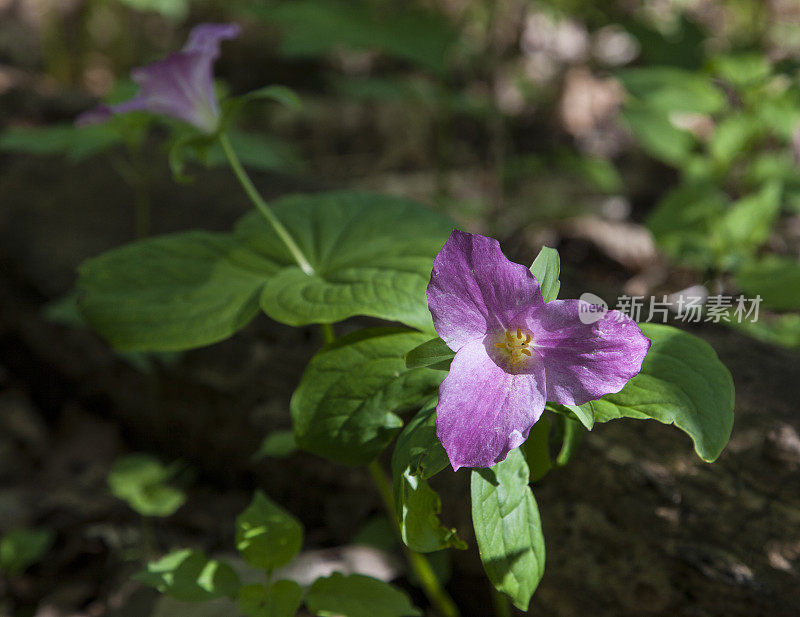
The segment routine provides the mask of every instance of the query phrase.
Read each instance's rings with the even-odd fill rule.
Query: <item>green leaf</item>
[[[165,17],[177,20],[183,19],[188,12],[190,0],[117,0],[122,3],[137,11],[144,12],[150,11],[155,12]]]
[[[722,246],[727,249],[726,253],[747,255],[753,252],[768,240],[780,210],[781,204],[782,188],[780,182],[769,182],[757,193],[743,197],[732,204],[730,208],[722,217],[717,232],[720,237]]]
[[[116,348],[126,350],[180,350],[209,344],[229,337],[249,322],[258,312],[259,295],[265,282],[278,268],[277,264],[247,249],[229,235],[196,231],[143,240],[111,251],[85,262],[79,272],[80,307],[86,320]]]
[[[545,560],[545,546],[537,504],[529,486],[529,470],[523,454],[517,449],[510,452],[505,460],[488,469],[473,470],[471,477],[472,517],[481,559],[488,577],[497,590],[509,596],[516,607],[523,611],[527,611],[530,600],[544,572]]]
[[[654,419],[666,424],[673,423],[692,438],[697,453],[704,461],[711,462],[719,456],[728,441],[733,426],[734,387],[730,372],[719,360],[712,347],[699,338],[670,326],[655,324],[641,324],[641,330],[653,341],[639,374],[631,379],[621,392],[608,395],[591,403],[599,423],[622,417],[644,419]]]
[[[367,576],[356,574],[345,576],[339,573],[335,573],[329,577],[317,579],[308,591],[306,598],[306,607],[314,614],[320,617],[412,617],[421,616],[422,612],[411,604],[407,595],[386,583]]]
[[[765,55],[758,53],[746,53],[742,54],[722,56],[714,60],[712,64],[715,71],[720,77],[736,87],[744,87],[762,82],[770,76],[772,70],[769,60]]]
[[[788,313],[780,315],[763,315],[759,317],[758,321],[744,320],[739,321],[733,317],[730,322],[722,322],[727,326],[745,333],[757,339],[771,344],[789,348],[800,348],[800,313]]]
[[[714,239],[720,220],[727,208],[728,199],[718,188],[709,184],[687,184],[679,187],[668,193],[658,204],[647,220],[647,225],[653,234],[661,249],[676,261],[698,267],[704,268],[714,263],[716,256]]]
[[[256,584],[244,586],[239,590],[238,605],[240,611],[247,617],[294,617],[302,603],[303,590],[296,582],[288,580],[278,580],[267,588],[263,585]]]
[[[736,274],[735,280],[738,287],[751,297],[760,295],[762,299],[762,306],[780,311],[800,309],[800,262],[794,259],[771,255],[760,260],[748,263],[741,268]]]
[[[617,74],[625,87],[631,94],[642,101],[648,108],[667,113],[675,111],[693,113],[712,114],[721,110],[727,102],[722,91],[714,85],[710,77],[695,72],[669,67],[647,67],[622,70]]]
[[[251,503],[245,511],[236,518],[236,546],[243,558],[252,566],[269,572],[288,563],[299,551],[302,545],[303,531],[301,523],[291,514],[273,502],[262,491],[257,491]]]
[[[543,247],[538,254],[530,268],[540,285],[545,303],[557,299],[560,288],[560,258],[557,250],[549,247]]]
[[[291,401],[291,411],[297,443],[304,450],[347,464],[364,464],[375,458],[400,430],[404,422],[395,413],[417,407],[434,393],[445,373],[422,368],[406,370],[404,359],[406,352],[428,339],[428,335],[398,328],[379,328],[358,331],[340,338],[325,347],[312,358]]]
[[[118,459],[110,470],[107,480],[112,493],[116,497],[126,502],[133,509],[144,516],[169,516],[179,509],[185,501],[186,497],[183,491],[165,484],[175,473],[175,466],[166,467],[153,457],[145,454],[135,454]]]
[[[412,419],[399,436],[392,457],[393,484],[396,513],[403,541],[411,550],[419,552],[432,552],[451,547],[466,549],[466,545],[457,535],[456,530],[442,525],[438,516],[441,511],[441,501],[438,495],[426,481],[448,465],[447,455],[435,434],[436,402],[424,408]]]
[[[436,369],[448,370],[451,362],[455,354],[446,344],[442,339],[436,337],[416,347],[407,353],[405,357],[406,368],[411,369],[423,367],[428,367]]]
[[[396,58],[408,61],[438,73],[444,72],[447,51],[457,35],[448,21],[441,13],[403,4],[374,7],[369,3],[352,0],[346,2],[331,0],[296,0],[292,2],[269,6],[259,10],[260,15],[271,23],[280,25],[282,29],[281,53],[290,56],[319,56],[337,48],[362,49],[376,49]]]
[[[695,138],[688,132],[674,126],[666,116],[657,111],[631,106],[623,110],[621,116],[635,136],[644,150],[655,157],[680,168],[687,160],[696,143]]]
[[[751,100],[750,105],[757,117],[762,129],[772,132],[784,140],[791,140],[800,120],[800,88],[795,84],[790,82],[789,87],[781,91],[769,91],[768,87],[748,93]]]
[[[290,109],[297,110],[302,107],[302,102],[296,93],[288,87],[280,85],[271,85],[257,89],[236,97],[231,97],[225,100],[222,105],[223,111],[223,116],[227,119],[241,111],[244,105],[250,102],[257,101],[269,101],[276,102]]]
[[[746,148],[749,141],[758,134],[759,126],[753,118],[742,113],[736,113],[725,117],[716,126],[708,144],[709,151],[718,164],[726,166],[731,164],[738,156],[747,152]]]
[[[259,460],[265,457],[278,458],[285,458],[293,454],[297,449],[293,430],[286,430],[284,431],[275,431],[266,436],[262,442],[258,450],[253,456],[254,460]]]
[[[12,127],[0,134],[0,151],[19,152],[35,155],[64,155],[69,162],[76,163],[108,149],[121,141],[119,132],[110,126],[100,125],[81,127],[64,124],[59,124],[41,127]]]
[[[149,563],[145,569],[134,576],[136,580],[178,600],[186,602],[195,602],[206,601],[224,596],[235,597],[240,585],[238,575],[230,566],[220,561],[209,559],[200,551],[185,549],[170,553],[157,561]]]
[[[258,303],[273,319],[296,326],[312,323],[330,323],[360,314],[403,323],[419,329],[433,330],[425,294],[434,257],[454,226],[449,220],[416,203],[397,198],[361,193],[329,193],[320,195],[297,195],[273,203],[275,214],[291,232],[315,269],[313,277],[302,272],[266,220],[256,211],[239,221],[234,234],[188,232],[140,241],[93,258],[81,266],[78,287],[82,294],[80,305],[86,321],[117,348],[128,350],[180,350],[205,345],[227,338],[247,324],[258,311]]]
[[[237,224],[237,233],[256,250],[281,260],[285,267],[265,285],[261,298],[261,307],[272,319],[295,326],[317,323],[333,323],[355,315],[365,315],[402,323],[418,329],[433,331],[425,293],[430,277],[433,259],[453,229],[452,221],[415,202],[393,197],[364,193],[343,192],[292,196],[273,202],[273,209],[295,239],[315,270],[315,275],[309,276],[292,263],[285,250],[275,251],[279,243],[274,233],[260,214],[254,212]]]
[[[10,576],[14,576],[23,572],[30,566],[40,561],[52,546],[55,538],[54,533],[47,529],[19,529],[8,532],[0,537],[0,572]]]
[[[548,403],[546,408],[572,420],[577,420],[587,430],[591,431],[595,420],[594,411],[588,403],[581,405],[573,405]]]

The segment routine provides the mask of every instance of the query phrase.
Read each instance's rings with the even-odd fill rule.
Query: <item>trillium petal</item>
[[[147,111],[180,119],[209,132],[215,130],[219,111],[213,88],[213,58],[197,53],[187,53],[182,52],[172,54],[161,60],[134,70],[131,74],[133,80],[140,85],[140,94],[136,97],[144,100]]]
[[[489,467],[504,459],[509,451],[521,445],[527,438],[530,429],[542,414],[545,404],[545,375],[542,361],[534,357],[527,373],[513,374],[506,372],[491,358],[483,341],[475,340],[467,343],[459,349],[451,365],[450,372],[440,386],[436,425],[437,435],[442,443],[455,470],[461,467]]]
[[[138,97],[117,105],[109,105],[101,104],[94,108],[83,113],[76,118],[75,123],[76,126],[87,126],[102,123],[108,121],[112,115],[136,111],[146,110],[147,106],[144,100]]]
[[[213,60],[219,56],[221,41],[228,39],[236,38],[240,32],[240,28],[238,24],[232,23],[224,24],[204,23],[196,25],[190,32],[187,42],[183,48],[184,52],[200,53],[207,56]]]
[[[427,294],[429,306],[437,333],[456,352],[467,342],[482,338],[486,333],[505,329],[511,320],[524,307],[542,307],[544,303],[538,281],[525,266],[511,262],[504,255],[496,239],[454,230],[442,249],[436,256]]]
[[[210,134],[217,129],[220,113],[213,82],[213,63],[219,54],[221,41],[238,36],[239,28],[237,24],[201,24],[192,30],[187,43],[181,52],[171,54],[162,60],[134,69],[130,76],[140,87],[140,91],[134,99],[115,106],[102,105],[80,116],[75,122],[79,125],[92,124],[109,120],[111,115],[141,110],[182,120]]]
[[[546,374],[547,400],[563,404],[581,404],[601,397],[606,394],[619,392],[632,377],[638,374],[651,343],[632,319],[618,311],[609,311],[604,317],[593,323],[583,323],[580,318],[581,300],[557,300],[548,303],[540,310],[529,314],[528,326],[532,332],[536,349],[543,359]]]

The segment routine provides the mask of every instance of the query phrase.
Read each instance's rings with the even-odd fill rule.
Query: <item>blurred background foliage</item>
[[[289,87],[301,98],[302,106],[252,105],[244,109],[231,139],[242,159],[272,196],[291,190],[362,188],[416,198],[448,213],[468,229],[500,238],[508,256],[532,256],[544,245],[560,248],[566,281],[590,281],[594,291],[658,297],[701,284],[711,293],[763,297],[757,324],[727,324],[774,345],[800,348],[800,0],[234,0],[0,0],[0,259],[53,320],[76,326],[80,320],[70,296],[74,266],[85,258],[137,236],[234,219],[239,212],[213,171],[225,161],[216,149],[191,154],[176,179],[192,183],[189,207],[176,196],[184,187],[169,189],[170,153],[183,128],[136,113],[96,127],[74,128],[72,120],[99,100],[123,100],[131,96],[130,69],[180,48],[190,27],[201,21],[239,21],[243,36],[225,44],[216,71],[220,91],[238,95],[273,83]],[[103,488],[148,519],[174,512],[184,503],[184,491],[169,484],[179,469],[139,455],[118,460],[100,446],[106,433],[81,415],[64,414],[90,437],[78,449],[98,449],[112,472]],[[46,559],[55,535],[40,525],[46,516],[17,516],[10,499],[0,503],[0,571],[17,574]],[[219,358],[234,368],[226,371],[189,359],[205,387],[222,390],[225,401],[262,375],[247,370],[273,351],[259,348],[247,359]],[[139,560],[130,529],[110,526],[96,512],[115,507],[93,502],[85,507],[90,541],[102,541]],[[130,354],[123,359],[144,374],[182,363],[182,356]],[[300,366],[310,341],[281,331],[290,349],[280,351],[287,366]],[[198,431],[177,438],[170,424],[158,438],[197,442],[200,450],[231,436]],[[216,523],[186,504],[181,524],[198,534]],[[293,444],[284,437],[263,445],[263,457],[291,456]],[[250,464],[262,433],[250,444],[232,446],[246,462],[233,461],[230,474]],[[135,409],[133,424],[150,431],[160,410]],[[63,171],[81,175],[71,189],[49,195]],[[38,236],[28,233],[35,215],[55,228]],[[36,422],[21,429],[21,443],[36,445]],[[242,495],[237,496],[224,515],[242,511]],[[205,496],[197,510],[217,506],[214,494]],[[41,163],[34,173],[14,174],[32,161]],[[275,369],[281,385],[297,377]],[[182,530],[176,543],[190,544],[192,536]],[[43,571],[58,574],[66,558]],[[276,402],[276,415],[285,422],[286,410]],[[365,527],[357,537],[379,536]]]
[[[247,165],[255,169],[317,181],[324,186],[362,186],[431,201],[480,231],[533,246],[567,236],[591,245],[631,272],[624,291],[641,296],[702,283],[713,293],[761,294],[770,313],[751,334],[790,346],[800,342],[797,295],[800,284],[800,181],[796,172],[800,146],[800,4],[791,0],[680,1],[650,0],[587,1],[371,0],[214,1],[210,0],[5,0],[0,35],[0,95],[16,113],[6,113],[0,149],[42,155],[64,155],[68,164],[105,154],[136,196],[137,235],[150,232],[147,136],[152,118],[128,116],[103,126],[75,129],[70,122],[74,114],[91,104],[91,97],[120,101],[133,89],[125,76],[132,67],[179,47],[188,26],[199,21],[240,21],[245,35],[225,49],[218,71],[221,90],[238,93],[267,84],[285,84],[303,97],[302,109],[251,109],[233,139]],[[211,150],[199,162],[212,166],[224,163],[221,153]],[[43,96],[33,106],[23,99],[24,84]]]

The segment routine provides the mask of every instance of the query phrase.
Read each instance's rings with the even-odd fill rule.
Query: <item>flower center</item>
[[[511,365],[518,364],[532,357],[532,353],[529,347],[532,340],[531,334],[517,327],[516,332],[506,331],[505,338],[502,342],[495,343],[495,347],[503,350],[508,354]]]

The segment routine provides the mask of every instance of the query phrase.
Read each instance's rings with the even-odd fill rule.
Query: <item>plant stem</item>
[[[408,563],[422,587],[424,592],[437,612],[444,617],[459,617],[460,613],[456,605],[441,585],[429,562],[422,554],[412,551],[403,545],[405,552]],[[390,486],[383,471],[377,461],[372,460],[367,467],[395,529],[403,544],[400,530],[395,513],[394,500]]]
[[[336,338],[332,323],[320,323],[320,328],[325,343],[328,344],[333,342]]]
[[[256,207],[267,220],[289,251],[301,269],[308,275],[314,274],[314,269],[293,238],[258,192],[233,149],[226,134],[221,132],[219,139],[222,148],[234,173],[250,199]]]
[[[492,588],[492,598],[494,606],[494,610],[496,617],[511,617],[511,611],[508,598],[505,594]]]

